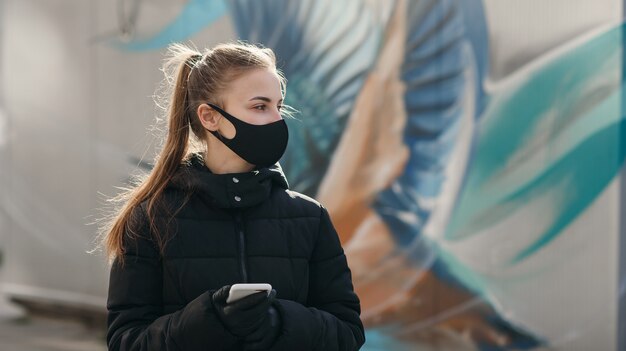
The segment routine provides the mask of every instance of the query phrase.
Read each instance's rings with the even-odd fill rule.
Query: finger
[[[266,292],[258,292],[253,294],[252,294],[245,297],[230,304],[229,305],[236,309],[245,310],[250,308],[261,303],[267,299]]]
[[[236,304],[226,305],[224,308],[224,314],[235,315],[239,318],[245,319],[264,320],[267,314],[267,311],[269,307],[269,300],[265,299],[260,302],[256,304],[249,306],[240,304]]]
[[[226,300],[228,296],[230,289],[231,285],[225,285],[216,291],[213,295],[213,299],[218,302],[225,303]]]

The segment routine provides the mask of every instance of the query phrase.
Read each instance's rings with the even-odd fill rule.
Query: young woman
[[[168,134],[163,148],[150,175],[135,188],[122,195],[123,205],[105,229],[104,244],[112,261],[108,299],[108,350],[358,350],[364,342],[364,332],[360,317],[360,302],[353,290],[350,271],[336,232],[325,208],[313,199],[289,190],[287,181],[277,162],[287,146],[288,130],[281,113],[285,89],[285,79],[276,67],[275,56],[271,50],[243,43],[220,44],[202,54],[179,44],[170,47],[170,58],[164,70],[172,91],[168,106]],[[230,286],[236,283],[270,283],[274,290],[270,293],[257,293],[231,303],[226,302]]]

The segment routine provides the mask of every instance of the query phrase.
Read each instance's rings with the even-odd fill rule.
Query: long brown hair
[[[220,44],[202,53],[186,45],[174,44],[168,47],[166,60],[162,70],[165,75],[164,81],[168,94],[162,106],[166,112],[167,130],[166,139],[150,173],[136,184],[110,200],[117,205],[112,214],[104,220],[100,230],[101,243],[110,261],[117,259],[123,261],[124,241],[137,235],[130,230],[133,211],[145,201],[145,218],[148,222],[151,236],[162,254],[169,235],[160,230],[155,223],[156,212],[161,196],[175,172],[197,145],[205,145],[206,133],[195,112],[200,104],[210,102],[223,106],[221,93],[225,91],[229,81],[250,70],[261,68],[274,70],[280,80],[283,96],[285,92],[286,80],[276,65],[276,59],[272,50],[242,42]]]

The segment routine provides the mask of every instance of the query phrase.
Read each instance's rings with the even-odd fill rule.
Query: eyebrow
[[[257,100],[261,100],[270,103],[272,100],[270,98],[262,96],[257,96],[252,98],[248,101]],[[282,97],[281,99],[277,101],[279,102],[283,101]]]

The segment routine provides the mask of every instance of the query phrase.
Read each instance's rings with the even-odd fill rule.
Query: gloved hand
[[[218,317],[228,331],[232,334],[238,337],[244,337],[248,335],[259,328],[265,321],[270,303],[266,292],[259,292],[245,297],[230,304],[225,303],[230,289],[230,285],[226,285],[213,293],[212,298],[214,309]]]
[[[273,305],[276,292],[273,288],[268,298],[270,302],[268,307],[266,316],[263,321],[255,331],[244,337],[244,350],[248,351],[269,349],[274,343],[279,335],[282,328],[282,321],[279,312]]]

